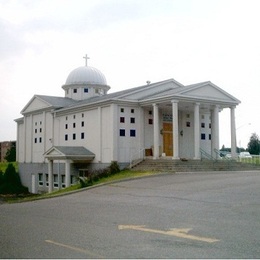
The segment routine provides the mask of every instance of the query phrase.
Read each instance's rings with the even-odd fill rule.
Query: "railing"
[[[253,164],[260,164],[260,155],[251,155],[251,157],[242,158],[238,156],[238,159],[237,159],[239,162]]]
[[[143,148],[141,149],[137,152],[131,155],[129,164],[129,168],[131,168],[138,164],[139,163],[144,160],[144,154],[145,148]]]
[[[200,147],[201,161],[203,159],[203,155],[205,159],[206,158],[210,160],[214,160],[215,161],[216,160],[212,155],[208,153],[204,150],[201,148]]]
[[[232,158],[224,156],[221,156],[221,154],[219,150],[215,148],[214,151],[216,155],[216,158],[220,158],[225,160],[228,161],[232,160]]]

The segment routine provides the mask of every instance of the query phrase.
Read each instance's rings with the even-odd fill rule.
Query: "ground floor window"
[[[54,174],[53,177],[54,183],[54,187],[59,187],[59,179],[57,174]]]
[[[43,186],[43,173],[39,173],[38,176],[38,184],[39,186]]]

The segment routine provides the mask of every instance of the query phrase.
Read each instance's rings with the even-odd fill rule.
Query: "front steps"
[[[137,171],[142,171],[175,172],[188,172],[211,171],[239,171],[256,170],[260,170],[260,165],[251,164],[238,162],[234,160],[217,160],[217,161],[202,159],[204,160],[187,160],[187,161],[167,159],[158,159],[156,160],[147,158],[141,162],[133,167],[132,170]]]

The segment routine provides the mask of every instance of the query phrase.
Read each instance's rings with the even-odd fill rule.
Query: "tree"
[[[248,144],[247,149],[250,154],[254,154],[256,155],[260,154],[260,141],[258,135],[255,133],[253,133],[250,138],[250,140]]]
[[[7,162],[15,162],[16,160],[16,148],[14,147],[10,147],[12,148],[8,149],[4,158]]]

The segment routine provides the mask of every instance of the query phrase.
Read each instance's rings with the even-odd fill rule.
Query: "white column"
[[[97,130],[98,136],[98,141],[97,139],[98,145],[97,144],[98,149],[98,152],[96,156],[98,161],[101,162],[102,160],[102,114],[101,107],[98,107],[97,112],[98,112],[97,121],[98,126]]]
[[[237,156],[236,153],[236,134],[235,117],[235,106],[230,108],[230,112],[231,128],[231,154],[232,158],[235,158]]]
[[[65,185],[66,187],[70,187],[70,183],[71,185],[70,180],[71,175],[70,170],[70,162],[71,161],[67,160],[65,162]]]
[[[199,113],[199,108],[200,104],[199,103],[195,103],[194,106],[194,159],[200,159],[200,127],[199,120],[200,122]]]
[[[212,156],[217,158],[217,154],[214,152],[214,148],[215,149],[219,150],[219,107],[220,106],[216,105],[213,110],[212,117],[212,137],[211,135],[212,141]]]
[[[111,143],[112,141],[112,149],[111,153],[112,157],[111,156],[111,161],[118,161],[118,120],[119,122],[118,115],[118,105],[116,104],[111,104],[111,116],[112,138]]]
[[[158,106],[157,104],[153,104],[153,113],[154,135],[154,144],[153,155],[153,159],[155,159],[159,158],[159,111]]]
[[[178,115],[178,101],[176,100],[172,100],[172,115],[173,133],[173,155],[172,159],[179,159],[179,138]]]
[[[50,160],[49,158],[48,163],[48,175],[49,189],[49,193],[53,191],[53,160]]]

